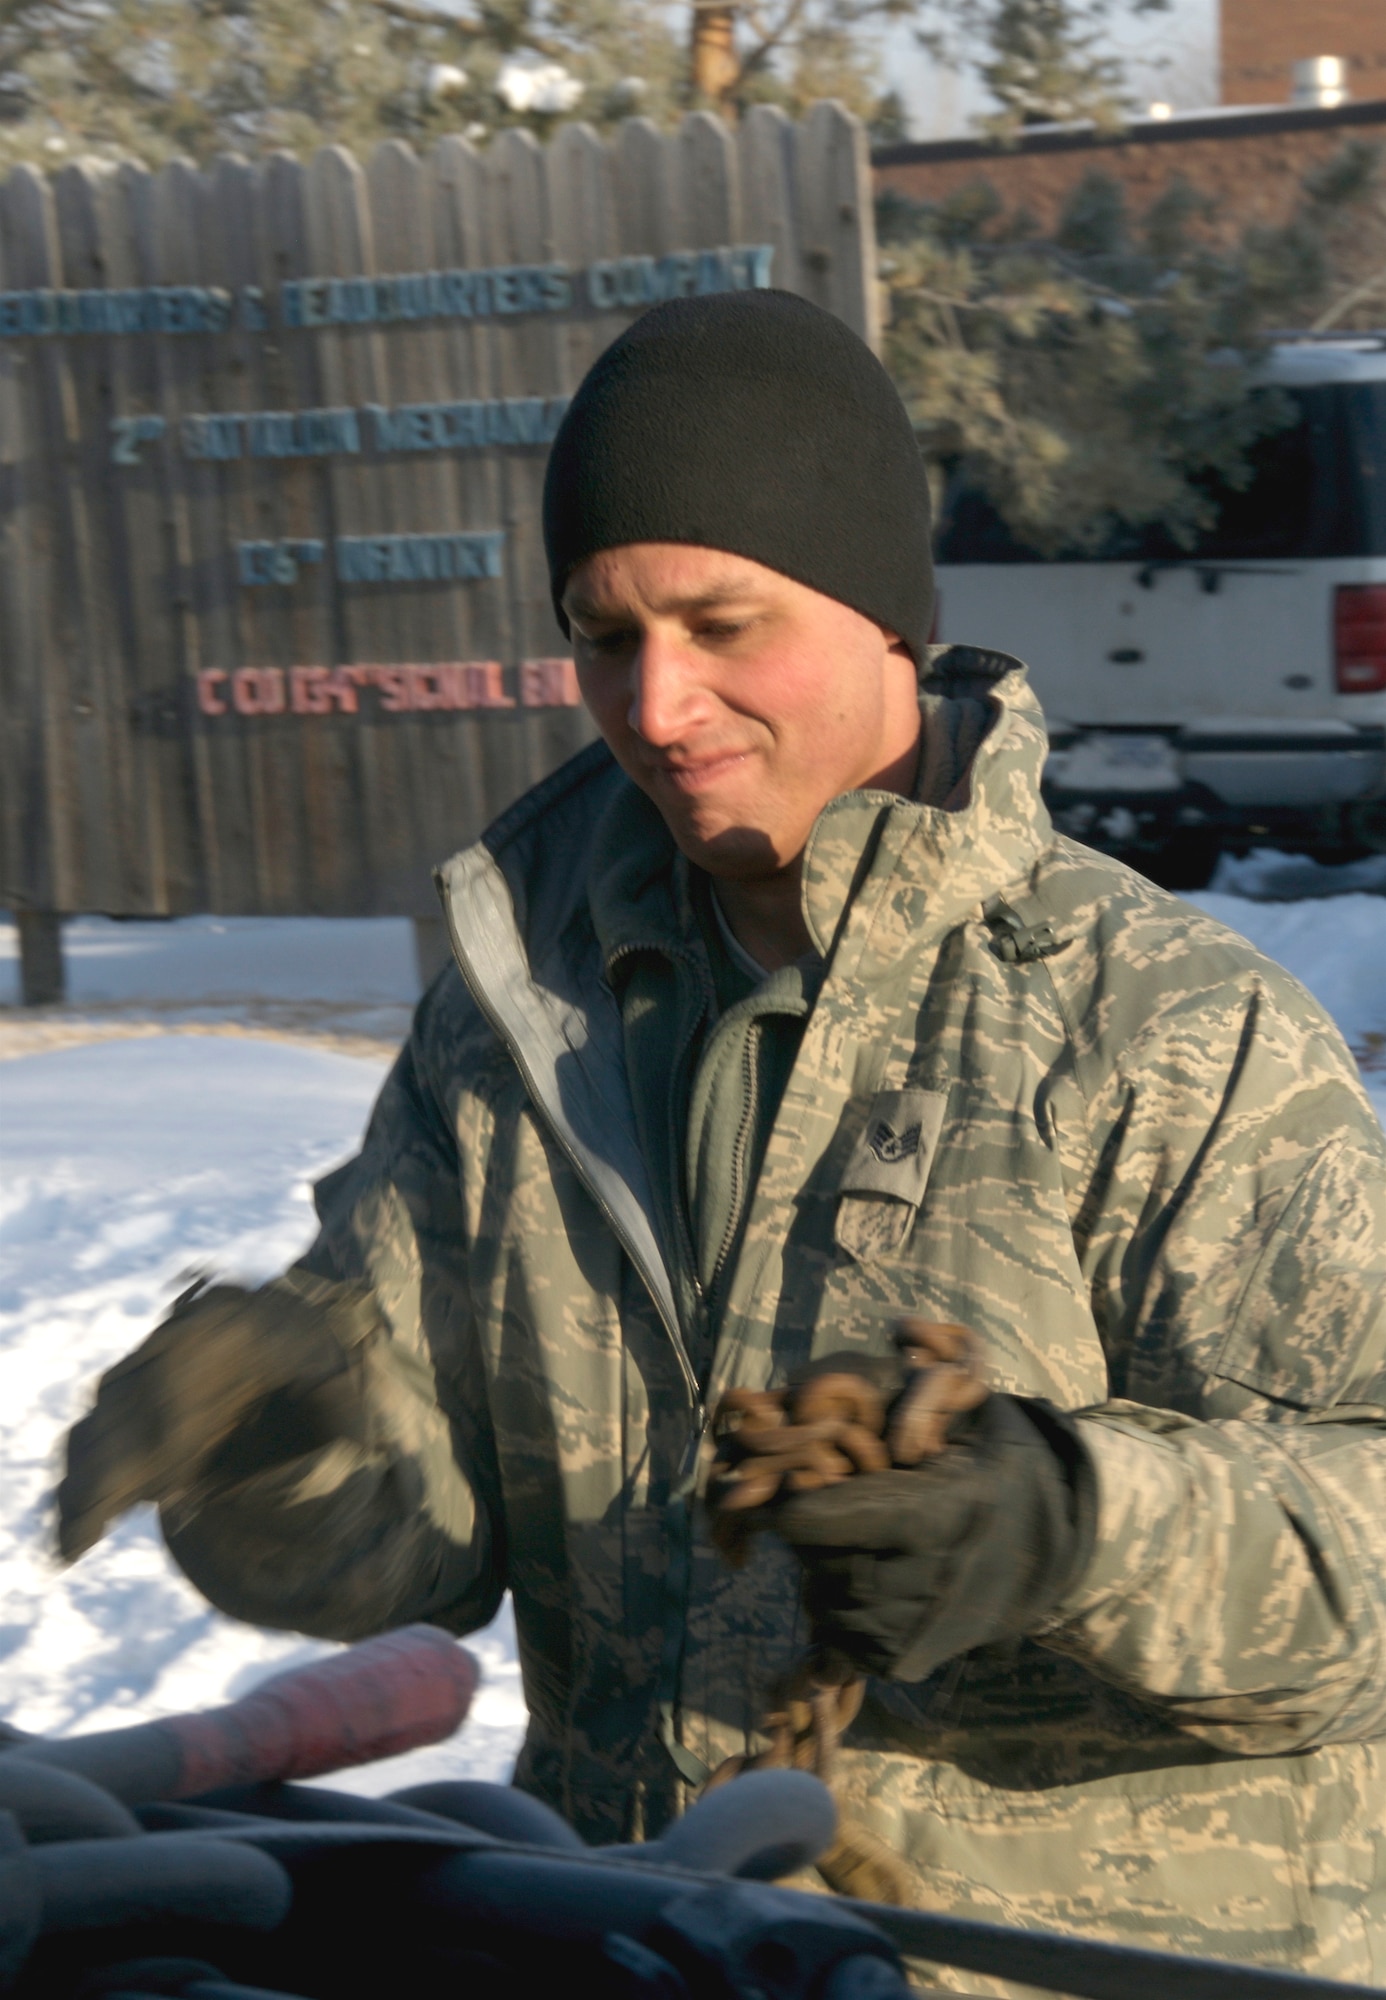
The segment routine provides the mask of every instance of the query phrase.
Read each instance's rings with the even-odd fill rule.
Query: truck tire
[[[1207,887],[1216,870],[1220,852],[1220,842],[1215,830],[1204,827],[1178,828],[1154,851],[1135,858],[1132,864],[1159,886],[1174,892],[1196,891]]]

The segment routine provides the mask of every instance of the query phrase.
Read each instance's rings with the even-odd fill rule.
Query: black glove
[[[912,1469],[866,1473],[775,1503],[769,1518],[805,1566],[804,1599],[817,1649],[842,1656],[858,1671],[915,1683],[956,1654],[1032,1631],[1080,1578],[1092,1555],[1096,1510],[1095,1477],[1076,1422],[1047,1404],[997,1393],[955,1425],[944,1452]]]
[[[183,1295],[149,1339],[101,1378],[95,1406],[68,1434],[66,1475],[58,1490],[58,1539],[61,1556],[71,1562],[99,1540],[113,1520],[138,1501],[189,1503],[207,1478],[225,1481],[305,1453],[339,1436],[367,1441],[364,1352],[378,1333],[378,1321],[367,1293],[295,1272],[254,1291],[231,1285],[200,1286]]]

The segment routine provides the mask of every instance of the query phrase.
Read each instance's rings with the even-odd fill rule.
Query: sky
[[[1127,0],[1110,0],[1112,18],[1106,44],[1126,61],[1135,99],[1142,108],[1159,99],[1177,110],[1194,110],[1217,102],[1218,0],[1172,0],[1168,9],[1155,15],[1133,16]],[[892,27],[882,39],[884,73],[905,100],[913,137],[921,140],[964,135],[990,107],[987,95],[973,75],[945,70],[919,47],[908,19]],[[443,11],[470,13],[473,0],[432,0]]]
[[[1119,3],[1107,39],[1109,46],[1126,61],[1134,95],[1142,107],[1158,99],[1178,110],[1190,110],[1217,103],[1217,0],[1174,0],[1170,10],[1155,15],[1122,17]],[[973,76],[944,70],[919,48],[907,22],[894,29],[885,42],[885,71],[905,100],[915,139],[945,138],[967,132],[975,118],[988,108],[986,94]]]

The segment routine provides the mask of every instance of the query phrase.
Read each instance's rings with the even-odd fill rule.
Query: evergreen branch
[[[369,0],[370,5],[390,17],[411,26],[427,28],[443,28],[462,37],[478,39],[488,35],[485,21],[467,19],[440,8],[410,4],[410,0]],[[546,55],[553,55],[552,46],[537,36],[526,31],[525,44]]]
[[[1310,330],[1317,333],[1331,330],[1358,306],[1377,296],[1386,296],[1386,266],[1379,271],[1347,289],[1322,313],[1311,324]]]

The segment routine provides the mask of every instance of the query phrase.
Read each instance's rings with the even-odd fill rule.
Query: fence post
[[[31,1007],[61,1003],[65,997],[65,972],[62,949],[62,916],[55,912],[46,910],[20,909],[15,914],[20,949],[21,1005]]]
[[[798,194],[805,292],[817,303],[838,314],[879,353],[881,328],[875,250],[870,161],[864,127],[840,104],[827,99],[816,104],[795,129]]]

